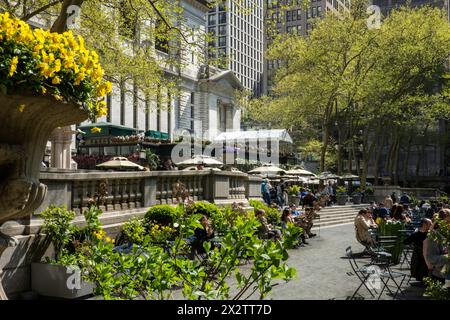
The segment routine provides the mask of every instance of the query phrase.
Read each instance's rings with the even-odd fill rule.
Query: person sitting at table
[[[203,215],[200,220],[200,222],[202,226],[202,228],[197,228],[195,229],[194,234],[195,239],[193,245],[194,249],[196,249],[198,253],[202,254],[205,253],[205,248],[204,250],[203,244],[205,241],[209,241],[215,237],[214,231],[209,221],[207,216]],[[211,249],[213,246],[212,244]]]
[[[424,218],[421,222],[421,226],[414,232],[408,237],[404,241],[405,245],[413,244],[413,251],[411,259],[411,277],[414,277],[418,281],[422,281],[424,277],[428,276],[428,267],[425,261],[423,251],[423,244],[426,239],[432,223],[431,219]]]
[[[282,237],[281,231],[273,228],[273,226],[267,222],[267,220],[265,216],[265,211],[262,209],[258,209],[256,212],[256,217],[257,219],[260,223],[261,224],[258,230],[259,237],[262,239],[269,239],[280,240]]]
[[[375,246],[375,242],[369,231],[370,229],[374,229],[378,227],[376,223],[373,220],[370,211],[365,209],[361,209],[355,219],[355,226],[356,238],[358,242],[362,244],[365,248],[365,252],[372,252],[371,248]]]

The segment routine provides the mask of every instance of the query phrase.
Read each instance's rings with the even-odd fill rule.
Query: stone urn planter
[[[359,193],[355,194],[352,195],[352,200],[353,204],[361,204],[362,195]]]
[[[57,128],[82,122],[88,118],[88,112],[78,105],[55,100],[52,96],[46,96],[24,93],[0,94],[0,220],[0,225],[7,220],[16,219],[28,216],[42,203],[46,193],[46,186],[39,182],[39,173],[47,141],[53,130]]]
[[[66,266],[41,263],[32,263],[31,268],[31,279],[32,291],[33,291],[40,295],[48,297],[70,299],[75,299],[93,294],[94,285],[81,279],[81,274],[79,269],[72,269]]]
[[[288,200],[289,198],[289,203],[293,203],[294,205],[299,206],[300,204],[300,197],[299,197],[295,195],[289,195]]]
[[[348,195],[346,194],[338,194],[337,193],[336,198],[338,205],[344,205],[346,204],[348,199]]]

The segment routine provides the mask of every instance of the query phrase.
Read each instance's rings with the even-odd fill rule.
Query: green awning
[[[99,122],[95,123],[92,123],[84,125],[78,128],[86,133],[85,137],[115,136],[122,136],[135,135],[139,133],[139,130],[134,128],[124,126],[110,123],[106,122]],[[99,132],[91,132],[91,129],[96,127],[102,130]]]
[[[150,138],[164,140],[169,140],[169,135],[168,133],[164,133],[159,131],[151,130],[149,130],[145,132],[145,136]]]

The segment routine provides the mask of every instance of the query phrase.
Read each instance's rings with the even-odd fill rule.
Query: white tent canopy
[[[286,129],[272,129],[270,130],[243,131],[227,132],[223,132],[216,137],[212,142],[219,143],[217,142],[236,141],[246,141],[265,140],[263,139],[269,140],[274,139],[272,140],[277,140],[281,142],[293,143],[293,141]]]

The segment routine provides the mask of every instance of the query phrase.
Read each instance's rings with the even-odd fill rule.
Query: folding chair
[[[357,263],[355,258],[354,258],[351,246],[350,246],[346,248],[346,255],[348,258],[351,267],[353,271],[353,274],[351,273],[347,273],[348,275],[352,275],[354,274],[357,276],[361,283],[350,298],[350,300],[354,299],[354,298],[361,288],[364,286],[374,299],[376,297],[375,296],[369,288],[366,283],[366,282],[372,274],[369,269],[368,266],[364,266],[360,267]],[[377,291],[374,288],[375,292]]]

